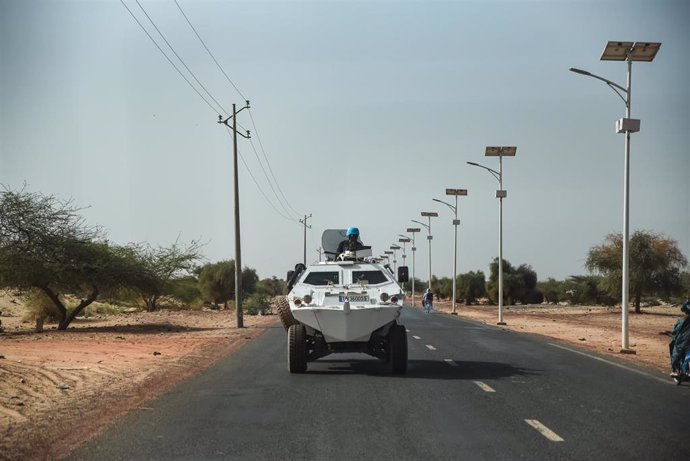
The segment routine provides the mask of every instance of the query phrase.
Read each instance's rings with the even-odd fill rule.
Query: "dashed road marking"
[[[413,335],[413,338],[417,340],[421,339],[419,336]]]
[[[537,420],[529,419],[525,419],[525,422],[531,426],[549,440],[555,442],[563,442],[564,439]]]
[[[497,392],[494,389],[485,383],[480,381],[473,381],[476,385],[486,392],[491,393]]]
[[[459,366],[454,360],[450,359],[444,359],[444,360],[448,365],[457,367],[458,366]]]
[[[432,350],[436,350],[436,348],[434,346],[430,345],[426,345],[426,346],[428,349],[434,351]]]

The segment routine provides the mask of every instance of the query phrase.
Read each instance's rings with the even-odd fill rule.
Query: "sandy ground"
[[[147,402],[179,382],[209,367],[217,360],[235,351],[270,328],[282,328],[277,316],[244,316],[244,329],[236,329],[234,311],[162,311],[151,313],[142,312],[78,319],[67,331],[59,332],[49,323],[43,333],[33,333],[33,324],[22,322],[23,306],[0,296],[1,319],[4,332],[0,333],[0,459],[18,460],[59,458],[104,429],[126,413],[134,411],[148,411]],[[680,315],[679,309],[670,307],[645,308],[645,315],[630,314],[630,344],[636,355],[620,354],[620,310],[595,307],[522,306],[506,308],[504,312],[505,328],[557,338],[582,348],[632,361],[649,367],[661,375],[668,372],[668,337],[664,335]],[[491,325],[496,325],[498,315],[496,306],[462,306],[456,308],[460,316]],[[451,312],[450,302],[437,302],[436,309],[440,312]]]

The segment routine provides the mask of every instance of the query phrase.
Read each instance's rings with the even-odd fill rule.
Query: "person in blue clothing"
[[[669,345],[672,371],[671,375],[678,384],[684,375],[690,373],[689,367],[690,361],[690,300],[686,300],[681,309],[685,316],[677,321],[671,334],[672,339]]]
[[[346,232],[347,239],[340,242],[337,248],[337,256],[346,251],[355,251],[363,249],[363,244],[359,240],[359,229],[356,227],[349,227]]]
[[[422,301],[424,308],[424,312],[427,313],[431,313],[431,312],[433,308],[433,294],[429,288],[423,296]]]

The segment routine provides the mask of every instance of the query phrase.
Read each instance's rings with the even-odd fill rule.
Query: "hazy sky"
[[[238,123],[252,132],[252,142],[239,138],[239,148],[248,168],[240,162],[242,263],[257,270],[260,277],[281,276],[303,258],[301,215],[310,214],[306,258],[315,261],[323,229],[359,226],[363,241],[381,255],[425,211],[439,211],[440,217],[432,220],[434,275],[452,276],[453,231],[451,210],[431,199],[453,200],[443,194],[446,187],[469,189],[469,196],[460,198],[458,272],[484,270],[498,253],[498,182],[486,171],[465,164],[470,160],[498,170],[498,159],[483,157],[486,145],[517,145],[517,157],[504,159],[504,258],[515,265],[530,264],[542,280],[586,273],[584,263],[588,249],[623,227],[624,135],[615,133],[615,121],[624,116],[624,102],[602,82],[567,71],[571,67],[582,68],[625,86],[626,63],[599,61],[607,40],[663,42],[655,62],[632,64],[632,118],[641,118],[641,131],[631,136],[630,228],[656,231],[677,240],[684,254],[690,258],[690,115],[690,1],[202,1],[178,0],[180,6],[241,94],[251,100],[252,110],[239,113]],[[138,0],[161,32],[223,109],[218,109],[165,44],[135,0],[123,1],[210,104],[206,103],[174,69],[119,1],[0,1],[0,185],[74,199],[90,224],[103,225],[115,243],[142,242],[166,246],[176,241],[202,240],[208,262],[234,258],[232,139],[217,122],[218,113],[244,101],[211,59],[173,0]],[[424,234],[417,234],[416,276],[427,279],[427,242]]]

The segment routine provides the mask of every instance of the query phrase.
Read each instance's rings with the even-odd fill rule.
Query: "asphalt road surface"
[[[310,363],[306,375],[289,374],[286,364],[286,332],[278,326],[204,373],[181,384],[149,405],[149,409],[137,411],[70,455],[71,460],[201,460],[226,459],[249,460],[369,460],[482,460],[524,459],[533,460],[690,460],[690,385],[675,386],[669,379],[651,370],[623,366],[616,359],[602,358],[544,338],[511,332],[440,314],[427,314],[405,308],[402,319],[408,330],[409,366],[407,375],[389,375],[383,362],[362,354],[332,355]]]

